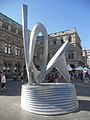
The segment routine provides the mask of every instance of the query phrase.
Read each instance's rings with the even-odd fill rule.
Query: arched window
[[[4,22],[3,23],[2,27],[6,29],[8,29],[8,24]]]
[[[54,46],[56,44],[56,40],[54,40],[53,42]]]

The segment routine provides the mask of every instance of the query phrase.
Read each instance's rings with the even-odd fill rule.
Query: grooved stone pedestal
[[[30,85],[24,84],[26,85],[22,85],[21,103],[21,107],[26,110],[30,112],[36,113],[39,114],[50,115],[63,114],[75,111],[78,107],[78,102],[77,100],[75,88],[73,84],[69,83],[42,83],[42,84],[38,86]]]

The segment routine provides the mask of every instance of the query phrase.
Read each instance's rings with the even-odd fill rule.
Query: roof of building
[[[0,12],[0,19],[3,19],[7,22],[21,29],[22,27],[22,25],[21,25],[12,19],[8,17]]]
[[[74,28],[70,30],[59,31],[61,32],[50,33],[49,36],[55,36],[67,34],[72,34],[70,33],[76,32],[76,28]]]

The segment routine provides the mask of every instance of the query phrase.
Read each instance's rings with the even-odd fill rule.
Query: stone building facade
[[[23,40],[22,33],[23,35],[22,30],[22,26],[15,21],[5,15],[1,13],[0,14],[0,72],[4,72],[8,75],[6,76],[11,76],[12,74],[13,73],[17,75],[21,73],[22,70],[23,72],[26,68],[25,66],[24,51]],[[39,62],[40,58],[38,56],[39,56],[39,52],[42,50],[40,45],[35,45],[38,47],[35,47],[34,60],[36,67],[38,67],[37,65]],[[30,41],[30,30],[28,30],[28,38]],[[37,52],[37,57],[36,58],[36,54]]]
[[[82,53],[81,41],[79,36],[75,28],[71,30],[68,30],[55,33],[50,34],[48,35],[49,43],[48,57],[48,61],[49,61],[60,47],[60,45],[61,47],[63,43],[67,40],[70,42],[69,47],[65,54],[66,55],[66,59],[68,65],[69,63],[71,67],[74,68],[80,65],[82,66],[86,66],[87,65],[86,60],[85,58],[87,57],[82,54],[83,52]],[[43,37],[42,36],[38,37],[37,45],[38,44],[42,44],[43,42]]]
[[[23,46],[22,31],[22,26],[16,22],[6,16],[1,13],[0,14],[0,71],[3,72],[3,70],[6,74],[19,73],[23,70],[24,64],[24,58],[23,60],[24,56]]]
[[[88,49],[87,51],[86,49],[87,59],[87,64],[90,69],[90,49]]]
[[[0,14],[0,71],[4,72],[8,74],[10,74],[14,73],[19,74],[22,70],[23,72],[25,68],[24,53],[23,43],[22,30],[22,26],[10,18],[1,13]],[[86,57],[84,56],[82,56],[82,52],[81,41],[79,36],[76,30],[77,29],[71,29],[73,30],[68,30],[60,32],[49,34],[48,37],[49,41],[48,60],[49,61],[55,53],[66,40],[69,40],[70,44],[68,49],[65,54],[66,54],[66,58],[68,64],[69,63],[73,68],[78,66],[80,65],[85,66],[86,62],[84,58]],[[40,68],[41,63],[42,59],[43,51],[43,38],[42,36],[38,36],[37,39],[36,48],[35,46],[35,51],[33,59],[35,64],[37,68]],[[30,32],[28,29],[28,35],[30,39]]]

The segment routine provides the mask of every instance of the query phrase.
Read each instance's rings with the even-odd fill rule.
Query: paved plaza
[[[77,95],[79,103],[79,107],[75,112],[67,114],[54,116],[36,115],[38,114],[31,113],[24,110],[20,107],[21,97],[21,85],[20,81],[8,81],[6,85],[7,87],[7,91],[4,92],[0,91],[0,120],[90,120],[90,83],[82,83],[78,80],[73,80],[73,85],[74,83],[76,88],[77,94]]]

